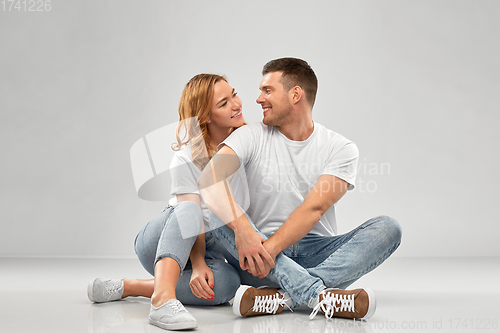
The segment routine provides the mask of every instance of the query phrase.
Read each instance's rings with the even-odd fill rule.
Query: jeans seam
[[[341,250],[344,245],[346,245],[353,240],[354,237],[358,234],[360,229],[364,229],[364,227],[357,228],[350,238],[341,243],[341,245],[333,252],[330,254],[332,255],[338,251]],[[325,259],[325,260],[315,267],[316,268],[320,268],[326,265],[325,263],[330,257],[329,255],[329,257]]]
[[[360,231],[366,229],[367,225],[364,225],[367,223],[363,223],[363,224],[353,230],[354,231],[352,235],[346,240],[341,243],[335,251],[330,254],[333,254],[342,249],[343,246],[348,244],[359,232]],[[376,222],[380,222],[381,221],[379,216],[370,220],[370,225],[371,225]],[[329,258],[328,256],[323,262],[316,266],[316,268],[318,268],[324,266],[324,264]]]
[[[365,226],[362,225],[353,230],[353,234],[347,239],[343,240],[340,244],[332,246],[330,246],[326,249],[320,252],[312,253],[307,255],[303,255],[299,256],[295,255],[294,258],[304,258],[313,257],[322,254],[330,252],[330,255],[334,253],[347,243],[355,236],[356,236],[361,229],[365,229]],[[331,251],[336,248],[338,249],[332,252],[331,252]]]
[[[293,258],[295,258],[299,259],[312,257],[320,255],[331,252],[331,254],[332,254],[336,251],[330,252],[335,248],[335,246],[331,247],[329,247],[326,249],[320,252],[313,253],[305,255],[294,255]],[[343,245],[345,242],[341,244],[340,247],[343,246]],[[288,256],[291,258],[293,257]]]
[[[390,257],[391,254],[399,247],[400,243],[398,243],[384,253],[376,262],[371,265],[366,269],[362,272],[357,274],[358,275],[353,278],[356,279],[357,279],[371,271],[377,267],[383,262]]]
[[[391,254],[399,247],[400,243],[397,243],[392,247],[381,255],[377,261],[373,263],[364,270],[355,275],[350,277],[350,280],[355,280],[360,278],[368,273],[377,267],[390,257]],[[341,283],[344,282],[343,280]]]
[[[323,285],[319,287],[313,292],[313,296],[309,301],[307,305],[308,307],[313,308],[313,304],[314,304],[316,299],[318,299],[319,295],[322,291],[326,289],[327,288]]]

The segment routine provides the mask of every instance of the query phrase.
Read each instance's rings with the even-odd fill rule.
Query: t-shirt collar
[[[317,130],[317,126],[315,122],[313,120],[313,131],[309,137],[306,140],[298,141],[291,140],[281,133],[277,127],[275,129],[279,134],[287,145],[296,146],[301,147],[299,146],[304,146],[311,142],[313,138],[316,134]]]

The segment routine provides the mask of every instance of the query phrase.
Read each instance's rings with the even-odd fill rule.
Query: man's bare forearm
[[[347,191],[349,184],[343,180],[331,175],[322,175],[314,186],[307,195],[303,203],[292,212],[281,227],[264,243],[264,246],[273,258],[279,253],[297,242],[310,232],[321,218],[323,214],[339,200]]]
[[[312,230],[321,217],[321,212],[308,206],[301,205],[294,211],[292,213],[284,223],[269,239],[265,241],[264,246],[274,259],[280,252],[281,252],[299,241]]]

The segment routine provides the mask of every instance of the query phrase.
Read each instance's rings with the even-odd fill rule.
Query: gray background
[[[154,130],[176,121],[179,96],[189,77],[201,72],[224,73],[243,99],[246,122],[261,121],[261,108],[255,103],[263,63],[278,57],[291,56],[307,59],[319,78],[319,92],[313,113],[314,119],[357,143],[361,153],[358,188],[344,197],[338,206],[339,230],[345,232],[378,213],[397,217],[404,229],[403,243],[395,256],[500,256],[497,193],[500,162],[497,152],[500,88],[500,26],[498,1],[243,1],[124,1],[54,0],[50,12],[0,11],[0,142],[2,162],[0,168],[0,256],[83,257],[133,257],[133,239],[140,228],[163,208],[166,202],[149,202],[137,198],[131,172],[129,150],[135,141]]]

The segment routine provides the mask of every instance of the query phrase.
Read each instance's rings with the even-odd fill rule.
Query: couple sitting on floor
[[[202,73],[192,78],[185,87],[180,101],[177,141],[172,147],[176,151],[170,169],[172,183],[171,194],[175,196],[164,210],[141,230],[135,239],[135,250],[144,268],[155,277],[150,280],[110,280],[94,279],[88,286],[88,298],[94,302],[106,302],[132,296],[151,297],[150,324],[169,330],[195,328],[197,324],[195,319],[182,305],[217,305],[233,300],[233,312],[239,316],[275,314],[304,304],[312,309],[311,320],[319,310],[327,317],[366,319],[373,315],[376,305],[375,294],[369,289],[345,290],[355,281],[378,266],[396,250],[401,240],[401,228],[395,220],[387,216],[374,217],[346,234],[337,235],[335,204],[349,190],[354,188],[359,151],[354,143],[312,120],[312,112],[317,90],[317,78],[311,67],[303,60],[292,58],[280,58],[265,64],[257,103],[263,107],[263,123],[245,124],[242,112],[242,102],[223,76]]]

